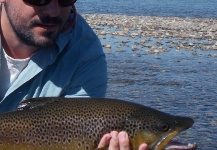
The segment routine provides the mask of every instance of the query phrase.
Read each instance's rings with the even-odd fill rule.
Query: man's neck
[[[38,50],[37,48],[24,45],[25,44],[18,44],[20,43],[15,44],[13,40],[13,44],[11,44],[12,42],[10,44],[10,41],[6,40],[4,36],[4,34],[1,34],[2,37],[1,38],[2,46],[7,54],[9,56],[15,59],[24,59],[29,57]]]

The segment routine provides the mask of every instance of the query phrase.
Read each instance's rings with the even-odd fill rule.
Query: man
[[[0,113],[11,111],[16,109],[21,100],[30,98],[39,97],[104,97],[106,92],[107,76],[105,56],[98,38],[80,15],[77,15],[74,5],[75,0],[0,0],[1,4],[1,39],[0,62]],[[124,149],[129,149],[129,140],[126,133],[114,131],[105,135],[100,142],[99,147],[109,146],[109,150]],[[147,145],[143,144],[139,149],[146,149]]]

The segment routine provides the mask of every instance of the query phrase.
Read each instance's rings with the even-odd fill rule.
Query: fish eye
[[[164,131],[168,131],[170,127],[168,126],[170,125],[164,124],[162,126],[162,130]]]

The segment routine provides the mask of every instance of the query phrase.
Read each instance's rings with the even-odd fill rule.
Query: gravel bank
[[[177,38],[191,38],[202,39],[217,40],[217,19],[206,19],[194,18],[196,19],[190,18],[165,17],[136,16],[115,15],[101,14],[84,14],[83,16],[91,26],[92,27],[97,29],[97,26],[105,26],[112,27],[123,28],[123,32],[116,33],[118,34],[127,36],[133,34],[129,31],[134,30],[135,32],[135,36],[139,35],[140,36],[147,36]]]
[[[195,18],[189,18],[167,17],[162,17],[140,16],[112,15],[106,14],[84,14],[82,15],[94,30],[96,34],[100,36],[102,41],[103,41],[109,38],[108,35],[112,38],[116,36],[117,37],[127,37],[132,38],[126,41],[122,40],[117,42],[121,43],[116,47],[120,47],[122,43],[128,43],[136,38],[140,38],[140,43],[138,44],[143,46],[141,48],[147,47],[146,51],[150,53],[163,52],[168,51],[168,49],[174,48],[178,50],[180,49],[191,50],[198,50],[196,49],[205,50],[217,50],[217,19]],[[137,49],[138,42],[130,45],[133,50]],[[107,43],[102,46],[107,48],[111,48],[112,44]],[[150,38],[155,38],[156,43],[150,43]],[[170,44],[165,45],[165,42]],[[195,52],[192,53],[195,54]]]

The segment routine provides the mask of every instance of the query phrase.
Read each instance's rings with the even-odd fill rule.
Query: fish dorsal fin
[[[42,97],[38,98],[33,98],[24,100],[20,102],[18,107],[17,110],[21,110],[32,109],[34,108],[43,106],[47,104],[48,103],[54,102],[58,100],[57,98],[51,97]]]

